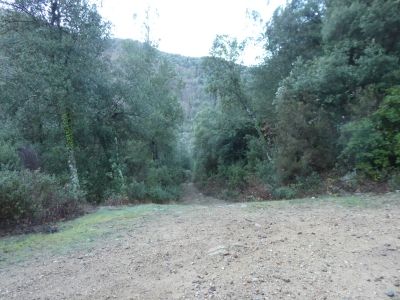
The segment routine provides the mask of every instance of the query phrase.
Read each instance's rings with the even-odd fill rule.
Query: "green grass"
[[[74,250],[83,250],[88,249],[107,238],[118,238],[121,231],[129,229],[134,226],[136,218],[158,212],[164,212],[172,209],[176,209],[176,205],[170,205],[166,206],[150,204],[131,207],[105,208],[101,208],[94,213],[89,214],[71,221],[59,223],[59,231],[52,234],[44,234],[40,233],[12,236],[0,239],[0,266],[11,263],[17,262],[40,255],[64,254]]]

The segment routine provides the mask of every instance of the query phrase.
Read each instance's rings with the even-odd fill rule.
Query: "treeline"
[[[152,46],[151,41],[141,44],[130,41],[120,41],[118,55],[111,49],[116,46],[109,36],[109,24],[103,21],[95,6],[88,1],[60,0],[44,1],[20,0],[16,1],[0,1],[0,123],[0,222],[2,226],[20,223],[37,223],[49,221],[79,213],[84,203],[125,203],[148,200],[161,202],[179,197],[179,185],[184,179],[184,173],[177,147],[177,136],[182,116],[181,107],[177,98],[179,83],[172,68]]]
[[[265,60],[260,66],[249,69],[242,67],[237,63],[244,45],[236,40],[225,36],[218,36],[214,43],[211,57],[205,60],[204,65],[209,77],[209,90],[216,98],[216,105],[206,108],[197,118],[195,136],[195,176],[198,183],[206,188],[224,186],[227,198],[243,192],[266,198],[289,198],[311,193],[328,192],[336,193],[345,190],[356,190],[364,185],[373,188],[380,185],[387,189],[400,189],[400,2],[391,0],[291,0],[283,7],[276,10],[262,37],[265,45]]]

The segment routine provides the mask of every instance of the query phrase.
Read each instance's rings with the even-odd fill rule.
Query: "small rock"
[[[210,292],[215,292],[216,291],[216,287],[215,286],[211,286],[209,289]]]
[[[395,292],[393,290],[389,290],[386,292],[384,293],[389,297],[394,297],[395,296]]]
[[[213,248],[208,251],[208,255],[212,256],[219,255],[225,256],[229,255],[229,252],[227,251],[225,246],[221,245],[222,246],[218,246]]]

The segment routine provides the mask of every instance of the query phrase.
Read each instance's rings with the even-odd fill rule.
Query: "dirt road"
[[[45,255],[6,265],[0,271],[0,299],[344,299],[400,299],[400,194],[368,198],[366,202],[378,204],[371,206],[362,204],[364,197],[339,200],[290,201],[269,203],[229,204],[218,201],[214,206],[210,200],[192,191],[196,204],[177,206],[170,210],[152,213],[140,218],[129,219],[123,230],[116,228],[114,233],[106,237],[90,249],[73,251],[62,255]]]

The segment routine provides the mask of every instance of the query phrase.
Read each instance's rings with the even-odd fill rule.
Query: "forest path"
[[[400,202],[399,193],[382,196],[367,196],[286,201],[274,202],[203,205],[208,202],[199,198],[192,202],[203,204],[159,206],[142,206],[131,208],[106,208],[70,226],[74,228],[83,223],[87,225],[81,234],[102,229],[101,235],[91,237],[92,243],[88,245],[86,240],[74,240],[74,246],[67,251],[46,252],[37,245],[31,246],[29,256],[18,262],[6,262],[0,265],[0,299],[387,299],[399,299],[400,289]],[[41,239],[56,239],[65,243],[61,232],[51,235],[42,235]],[[35,237],[19,237],[20,245]],[[9,246],[17,241],[7,240]],[[138,214],[138,209],[142,209],[145,213]],[[47,247],[51,247],[53,243],[47,242]]]
[[[212,197],[206,196],[200,192],[192,182],[188,182],[190,183],[185,183],[183,186],[183,195],[180,201],[182,204],[203,205],[217,205],[226,204],[226,202],[216,198]]]

